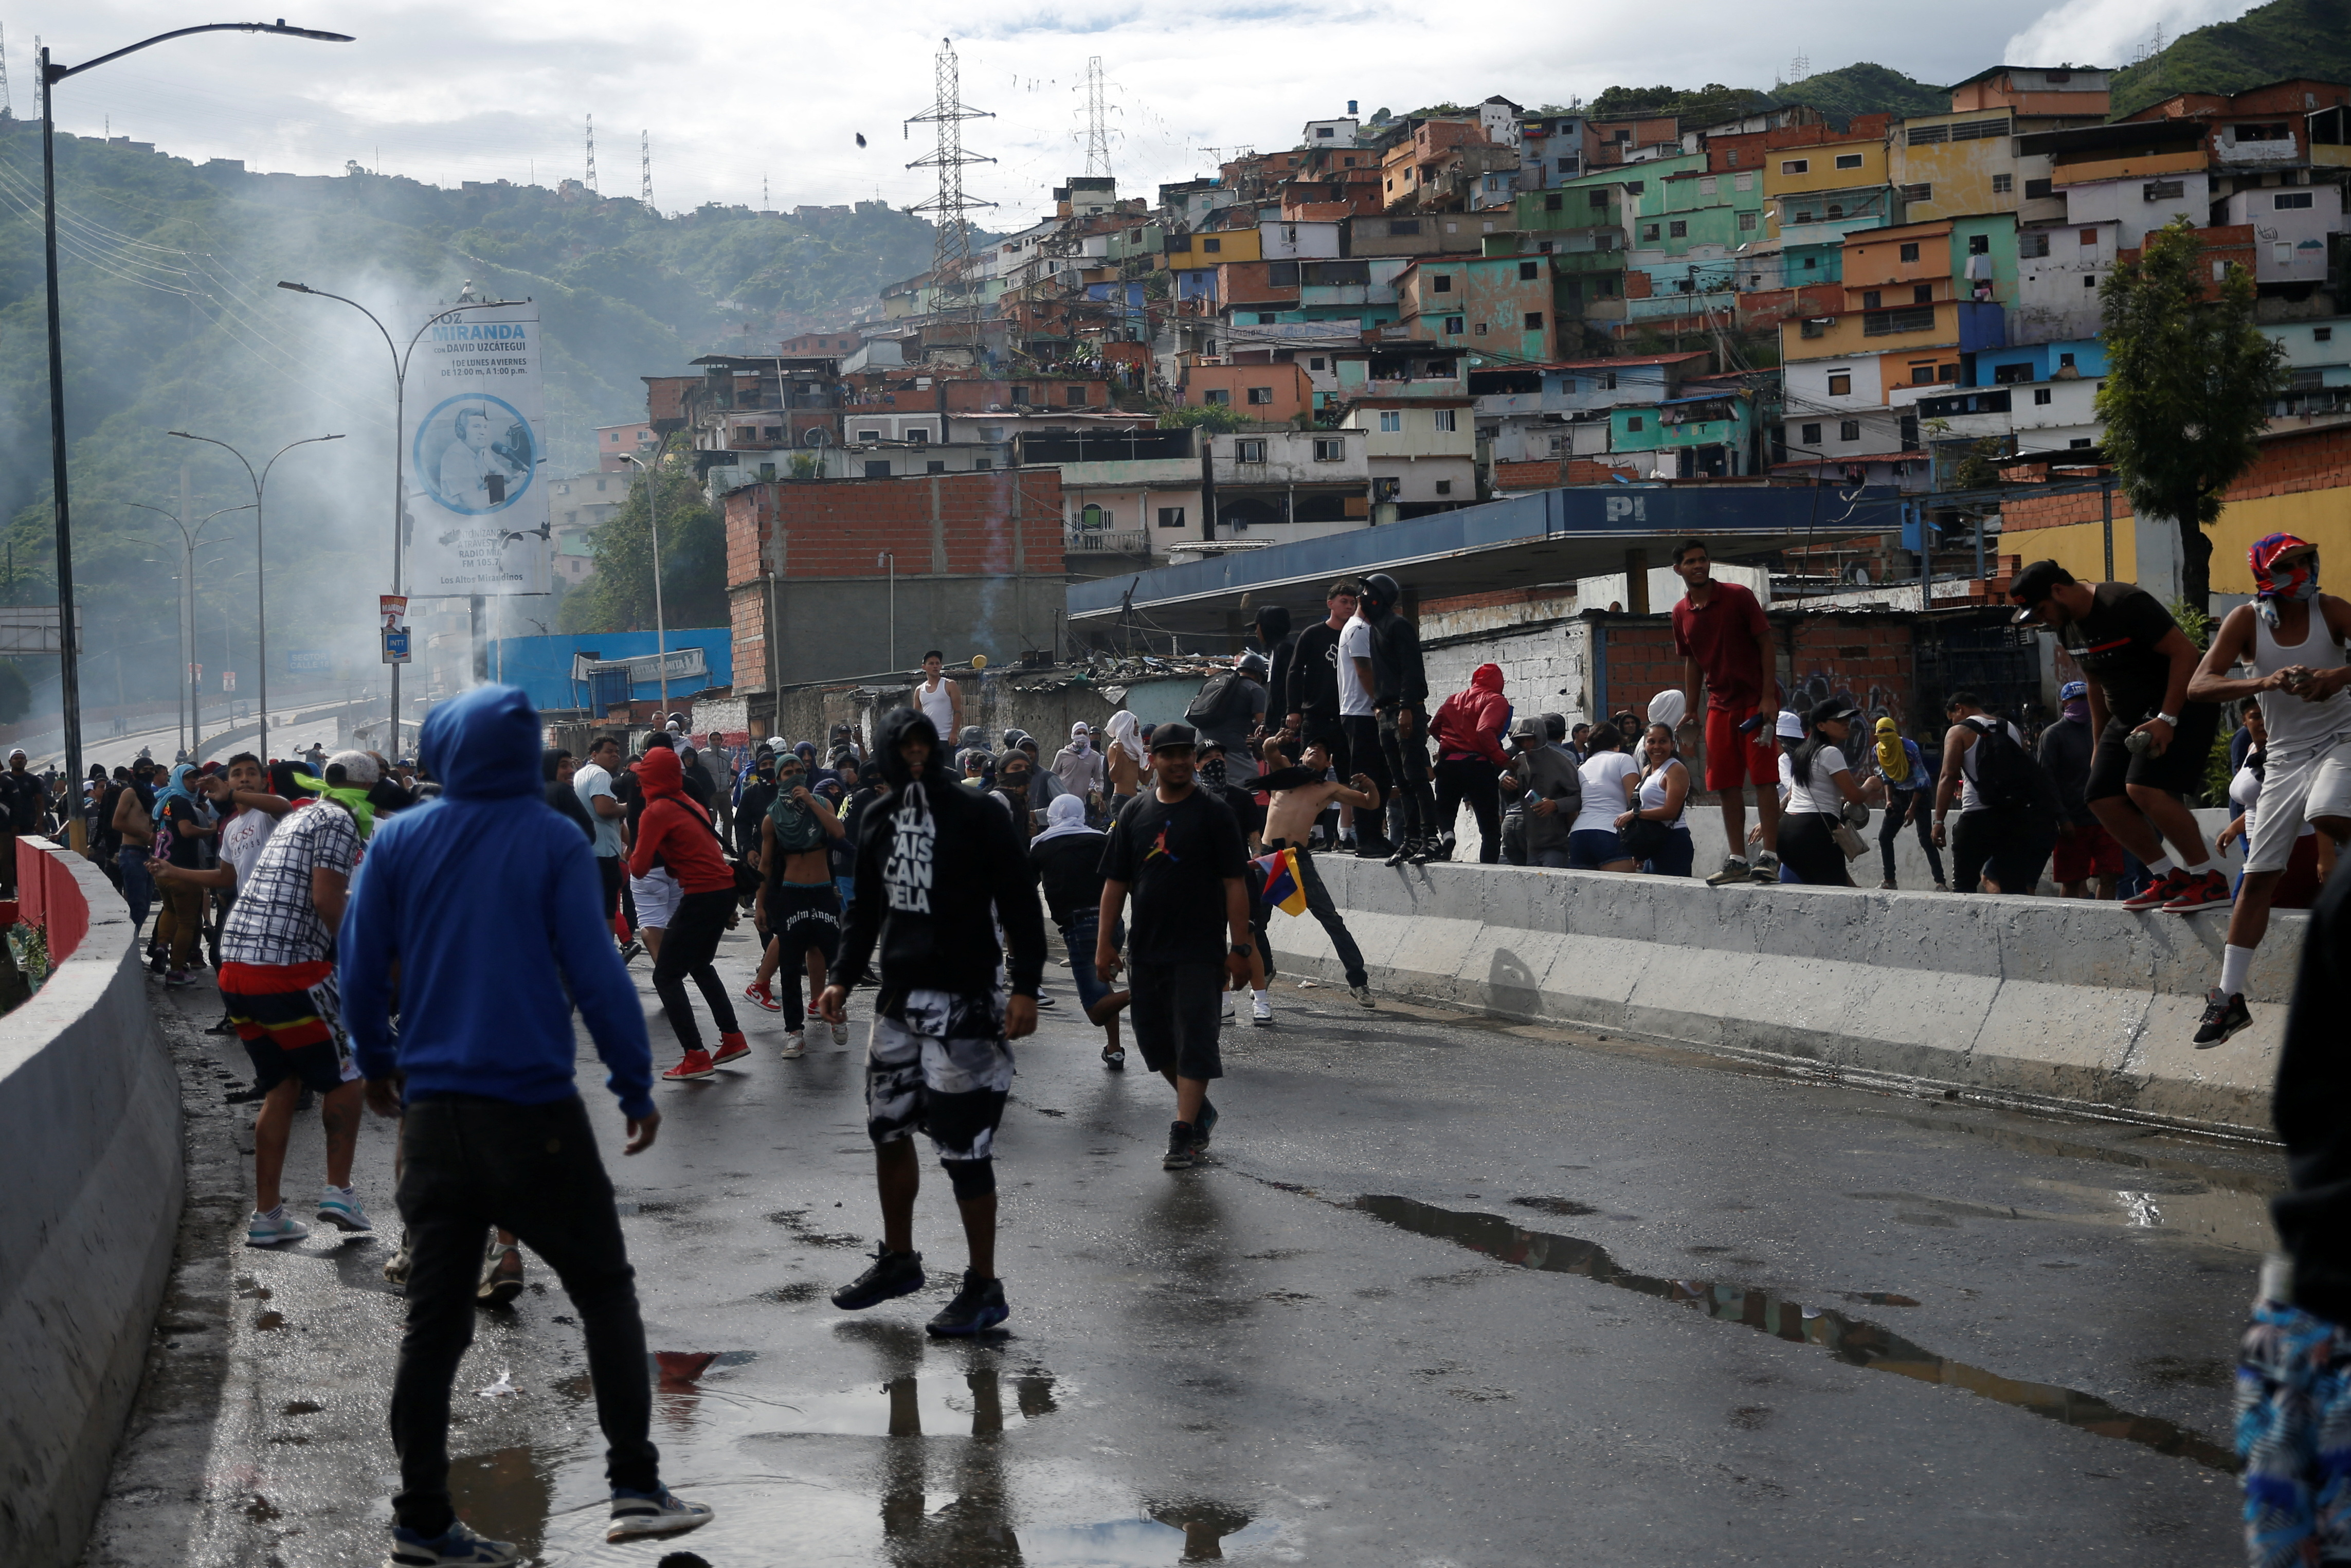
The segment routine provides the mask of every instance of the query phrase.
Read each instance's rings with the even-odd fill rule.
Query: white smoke
[[[2008,40],[2000,61],[2019,66],[2054,66],[2064,64],[2119,68],[2131,63],[2160,26],[2167,43],[2188,30],[2240,16],[2252,7],[2244,0],[2064,0]]]

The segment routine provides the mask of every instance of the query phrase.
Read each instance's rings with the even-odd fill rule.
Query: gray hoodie
[[[1566,848],[1572,825],[1581,808],[1582,785],[1574,757],[1559,746],[1545,744],[1514,758],[1504,777],[1530,792],[1528,804],[1547,799],[1557,803],[1552,813],[1545,815],[1528,810],[1524,815],[1527,851],[1531,856],[1541,851]]]

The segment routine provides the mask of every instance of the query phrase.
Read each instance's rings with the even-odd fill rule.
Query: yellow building
[[[1185,236],[1179,244],[1165,253],[1165,265],[1167,269],[1176,270],[1212,267],[1227,263],[1255,262],[1262,259],[1260,230],[1251,227],[1199,232]]]
[[[1903,121],[1893,130],[1889,157],[1890,179],[1903,193],[1906,217],[1913,223],[1949,217],[2017,211],[2022,195],[2011,114],[2002,109],[1995,112],[1918,117]]]

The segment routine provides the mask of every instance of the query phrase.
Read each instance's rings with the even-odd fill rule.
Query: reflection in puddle
[[[2124,1412],[2092,1396],[2052,1385],[2015,1381],[1931,1353],[1877,1324],[1732,1285],[1665,1279],[1625,1271],[1599,1244],[1563,1235],[1526,1230],[1498,1216],[1447,1210],[1398,1196],[1358,1197],[1354,1207],[1391,1225],[1451,1241],[1510,1264],[1574,1274],[1632,1291],[1688,1305],[1717,1320],[1737,1322],[1780,1339],[1820,1345],[1844,1364],[1956,1387],[2100,1436],[2122,1438],[2220,1469],[2237,1469],[2231,1449],[2199,1433],[2158,1418]]]
[[[514,1446],[477,1454],[453,1456],[449,1472],[451,1501],[458,1515],[480,1535],[515,1544],[526,1561],[539,1555],[554,1494],[554,1478],[538,1464],[532,1447]]]

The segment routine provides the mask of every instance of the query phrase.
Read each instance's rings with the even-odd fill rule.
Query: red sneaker
[[[2221,872],[2215,870],[2195,878],[2184,878],[2187,883],[2179,895],[2162,904],[2163,912],[2185,915],[2213,907],[2224,907],[2232,904],[2233,896],[2228,879]]]
[[[701,1049],[687,1051],[676,1065],[661,1075],[666,1082],[685,1082],[702,1080],[714,1075],[715,1067],[708,1052]]]
[[[722,1033],[720,1048],[711,1058],[712,1066],[724,1065],[732,1061],[749,1054],[750,1050],[741,1031]]]
[[[780,1004],[768,986],[754,983],[745,988],[743,995],[764,1010],[774,1012],[780,1010]]]
[[[2120,903],[2120,908],[2131,911],[2146,911],[2158,908],[2188,892],[2191,884],[2190,881],[2181,870],[2176,866],[2161,878],[2152,883],[2139,894]]]

